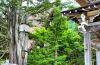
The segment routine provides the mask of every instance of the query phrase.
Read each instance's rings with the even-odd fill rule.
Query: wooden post
[[[96,65],[100,65],[100,39],[96,38],[97,39],[93,39],[92,42],[93,47],[96,49]]]
[[[100,65],[100,43],[99,39],[94,42],[96,45],[96,65]]]
[[[86,19],[86,15],[82,13],[81,16],[81,21],[82,19],[81,26],[78,27],[78,28],[80,32],[84,33],[84,59],[85,65],[92,65],[91,58],[91,45],[90,36],[90,32],[87,31],[85,27],[86,26],[88,26],[88,23]]]
[[[24,52],[24,49],[25,51],[28,45],[28,41],[27,34],[24,32],[20,32],[20,47],[21,45],[20,50],[21,48],[20,52],[21,51],[20,55],[21,57],[19,59],[19,65],[27,65],[27,61],[26,63],[27,60],[26,57],[27,59],[27,52]]]
[[[96,49],[96,65],[100,65],[100,49]]]
[[[10,39],[9,48],[9,57],[10,63],[18,64],[17,63],[18,59],[17,58],[17,51],[16,53],[17,49],[17,44],[18,40],[17,42],[18,36],[17,38],[18,32],[15,31],[18,31],[17,27],[18,23],[17,25],[16,14],[16,9],[13,5],[12,7],[10,6],[9,6],[6,13],[7,13],[6,17],[7,15],[8,27],[9,30],[8,33]]]
[[[90,33],[88,32],[84,32],[84,57],[85,65],[92,65],[91,58],[91,50],[90,37]]]
[[[27,52],[24,51],[27,50],[28,42],[28,34],[26,33],[28,30],[28,25],[24,24],[21,24],[20,27],[19,32],[20,30],[20,35],[19,48],[18,47],[19,51],[18,49],[19,54],[18,52],[19,59],[19,63],[17,64],[22,65],[27,65]]]

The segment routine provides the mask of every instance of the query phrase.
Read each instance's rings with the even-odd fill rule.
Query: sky
[[[72,1],[74,5],[75,4],[77,6],[79,6],[79,4],[74,0],[61,0],[61,3],[63,3],[67,2]],[[27,1],[24,1],[26,2],[22,2],[24,3],[21,5],[26,6],[27,6]],[[51,4],[52,3],[56,1],[55,0],[49,0]],[[33,0],[34,3],[39,3],[37,0]],[[33,6],[31,3],[29,6]],[[35,4],[35,5],[36,5],[37,4]]]
[[[62,5],[64,3],[72,3],[70,4],[68,5],[75,5],[75,7],[79,7],[80,5],[74,0],[61,0]],[[62,8],[62,11],[70,10],[68,8]]]
[[[24,1],[22,5],[23,6],[27,6],[27,1]],[[51,3],[55,2],[55,0],[49,0],[50,4]],[[33,3],[39,3],[37,0],[33,0]],[[30,4],[29,6],[34,6]],[[35,5],[36,5],[37,4],[35,4]]]
[[[61,3],[69,2],[73,2],[73,4],[77,5],[75,6],[79,6],[79,4],[74,0],[61,0]]]

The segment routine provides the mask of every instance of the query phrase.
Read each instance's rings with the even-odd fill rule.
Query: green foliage
[[[82,65],[82,64],[78,62],[80,62],[77,58],[81,59],[80,58],[83,56],[83,52],[82,54],[79,53],[83,51],[83,47],[81,42],[78,40],[81,40],[81,37],[78,35],[77,30],[78,29],[74,30],[69,27],[73,26],[68,23],[69,22],[64,16],[63,18],[61,12],[60,14],[60,9],[58,7],[54,9],[53,16],[53,20],[51,20],[49,25],[51,25],[47,28],[44,27],[40,29],[36,29],[36,31],[32,33],[29,34],[29,36],[32,40],[32,38],[35,39],[36,43],[36,44],[31,53],[29,54],[28,58],[29,62],[28,60],[28,65],[37,65],[35,64],[40,65],[70,65],[77,64]],[[57,50],[57,58],[55,58],[55,50]],[[81,61],[83,61],[83,57],[82,59]],[[58,62],[55,62],[56,61]]]
[[[5,61],[0,59],[0,64],[5,63],[3,62]]]
[[[32,15],[39,13],[43,13],[42,12],[47,10],[52,7],[53,7],[53,4],[55,3],[51,3],[47,0],[43,0],[42,4],[40,4],[34,7],[31,7],[27,8],[27,12]]]
[[[26,24],[30,27],[33,27],[33,25],[32,21],[30,21]]]
[[[42,48],[38,46],[35,46],[32,51],[28,57],[29,58],[30,58],[28,61],[28,65],[50,65],[54,63],[54,60],[53,55],[50,49],[46,48]]]
[[[6,59],[8,56],[6,55],[6,49],[8,49],[9,38],[7,33],[8,33],[8,30],[7,28],[8,26],[5,18],[0,17],[0,60],[2,60],[2,59]],[[4,56],[6,56],[4,57]],[[5,57],[6,57],[6,58]]]

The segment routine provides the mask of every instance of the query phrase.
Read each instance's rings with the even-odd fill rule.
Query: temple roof
[[[91,17],[96,15],[99,14],[100,14],[100,1],[96,1],[96,2],[91,3],[80,7],[78,8],[73,9],[64,11],[62,13],[66,16],[70,18],[77,17],[75,18],[80,19],[80,15],[82,14],[86,14],[87,17]],[[79,0],[81,1],[83,0]]]
[[[91,4],[85,5],[81,7],[69,10],[64,11],[61,13],[66,13],[64,14],[71,13],[82,13],[91,11],[98,10],[100,9],[100,1],[92,3]]]

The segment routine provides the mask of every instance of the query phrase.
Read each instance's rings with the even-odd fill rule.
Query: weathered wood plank
[[[94,16],[100,13],[100,12],[99,8],[98,10],[87,12],[87,16],[89,17]]]

